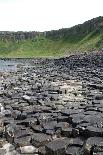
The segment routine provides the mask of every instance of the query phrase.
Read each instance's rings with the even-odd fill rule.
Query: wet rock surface
[[[15,60],[17,65],[15,70],[10,70],[0,71],[0,155],[23,155],[21,154],[29,155],[93,155],[97,154],[98,155],[103,154],[103,53],[93,53],[91,54],[76,55],[65,58],[55,59],[26,59],[10,60],[11,62]]]

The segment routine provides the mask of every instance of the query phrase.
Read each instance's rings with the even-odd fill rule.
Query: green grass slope
[[[99,17],[88,21],[80,25],[77,25],[71,28],[62,29],[58,30],[45,32],[44,34],[40,35],[39,35],[35,38],[31,40],[11,41],[5,41],[7,42],[0,41],[0,57],[44,57],[56,57],[61,56],[68,55],[72,53],[79,52],[91,51],[96,50],[100,50],[103,46],[103,17]]]

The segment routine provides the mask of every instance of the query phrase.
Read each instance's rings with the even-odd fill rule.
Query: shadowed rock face
[[[0,33],[0,40],[4,42],[9,41],[17,41],[22,40],[33,39],[37,37],[35,36],[40,36],[38,35],[42,33],[38,32],[34,32],[36,31],[30,32],[24,32],[20,31],[16,32],[2,31]]]
[[[102,53],[93,53],[88,55],[77,55],[66,58],[56,59],[21,59],[9,60],[12,62],[16,61],[16,70],[8,70],[0,72],[0,154],[20,155],[25,154],[29,155],[33,154],[46,155],[76,155],[74,154],[86,155],[103,154],[103,63],[102,61],[103,57]]]

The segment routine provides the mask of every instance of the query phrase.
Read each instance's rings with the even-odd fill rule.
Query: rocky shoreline
[[[69,57],[57,59],[28,59],[27,61],[23,60],[17,66],[16,70],[0,72],[0,138],[0,155],[103,155],[103,53],[99,52],[99,53],[86,54],[80,55],[74,55]]]

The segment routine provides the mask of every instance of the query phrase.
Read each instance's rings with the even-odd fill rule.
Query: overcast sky
[[[102,16],[103,16],[103,0],[0,0],[0,31],[44,31],[62,28],[65,28],[73,26],[84,22],[95,17]]]

